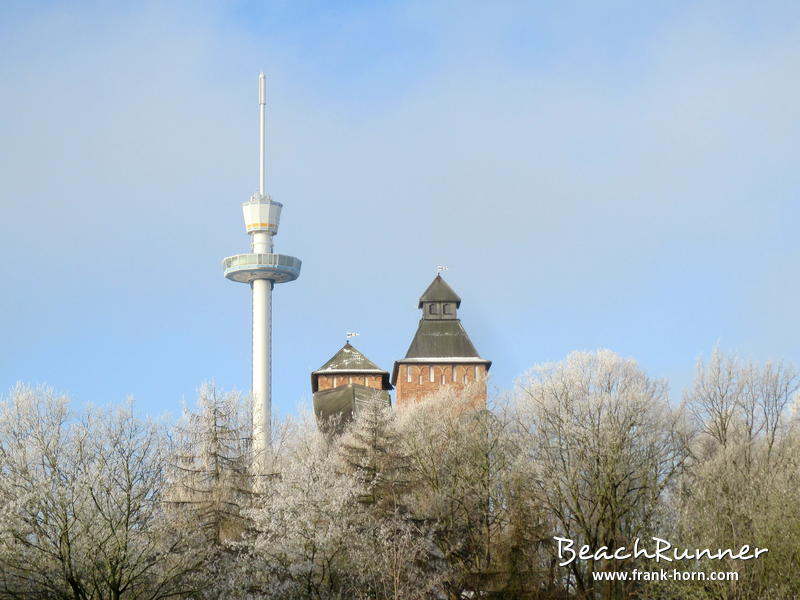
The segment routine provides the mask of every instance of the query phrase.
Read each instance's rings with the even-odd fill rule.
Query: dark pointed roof
[[[481,358],[459,320],[428,320],[422,319],[419,323],[417,331],[406,354],[405,358],[448,358],[452,357],[469,358]]]
[[[431,364],[442,363],[452,363],[485,364],[489,369],[492,363],[488,359],[481,358],[463,327],[459,319],[445,320],[431,320],[421,319],[418,328],[404,359],[395,361],[391,379],[393,386],[397,381],[399,365],[405,363]]]
[[[461,299],[452,289],[439,274],[428,287],[422,295],[419,300],[418,308],[423,308],[423,302],[455,302],[457,309],[460,305]]]
[[[337,353],[315,372],[326,371],[365,371],[372,370],[378,372],[383,372],[380,368],[352,345],[348,341]]]
[[[380,375],[382,379],[382,384],[384,389],[392,389],[389,380],[389,373],[379,367],[353,346],[348,341],[338,352],[317,370],[311,373],[312,388],[312,392],[316,392],[318,388],[317,379],[319,375],[352,373],[350,374],[369,374]]]

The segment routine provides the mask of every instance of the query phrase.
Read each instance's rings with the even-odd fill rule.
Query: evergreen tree
[[[226,541],[239,540],[246,526],[242,510],[248,504],[250,493],[247,460],[250,440],[247,434],[247,416],[243,410],[240,395],[233,393],[219,394],[213,385],[205,385],[200,389],[197,411],[184,410],[183,423],[176,429],[172,485],[169,502],[174,508],[191,511],[198,526],[210,542],[219,545]]]
[[[410,468],[408,458],[402,451],[399,433],[396,426],[394,411],[378,393],[358,407],[355,420],[339,440],[337,446],[341,467],[345,473],[356,477],[364,487],[365,492],[360,499],[362,503],[373,506],[377,510],[392,513],[401,508],[402,493],[408,489]]]

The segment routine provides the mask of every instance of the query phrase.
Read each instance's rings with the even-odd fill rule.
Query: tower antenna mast
[[[259,76],[259,193],[262,197],[266,195],[266,79],[265,75],[262,71]]]

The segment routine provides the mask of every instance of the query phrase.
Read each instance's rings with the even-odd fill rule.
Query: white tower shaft
[[[259,474],[265,474],[268,467],[271,444],[271,327],[272,281],[265,279],[257,279],[252,282],[252,396],[253,404],[252,423],[254,471]]]

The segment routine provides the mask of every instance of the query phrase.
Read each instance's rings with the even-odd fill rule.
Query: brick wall
[[[340,374],[332,375],[318,375],[317,379],[318,391],[321,391],[346,385],[350,383],[360,384],[375,389],[382,389],[381,375],[348,374],[346,371]]]
[[[487,366],[483,364],[457,364],[437,363],[435,364],[399,364],[396,385],[396,403],[398,407],[419,401],[443,388],[462,390],[468,385],[476,381],[483,382],[474,400],[477,406],[486,407],[486,384]]]

